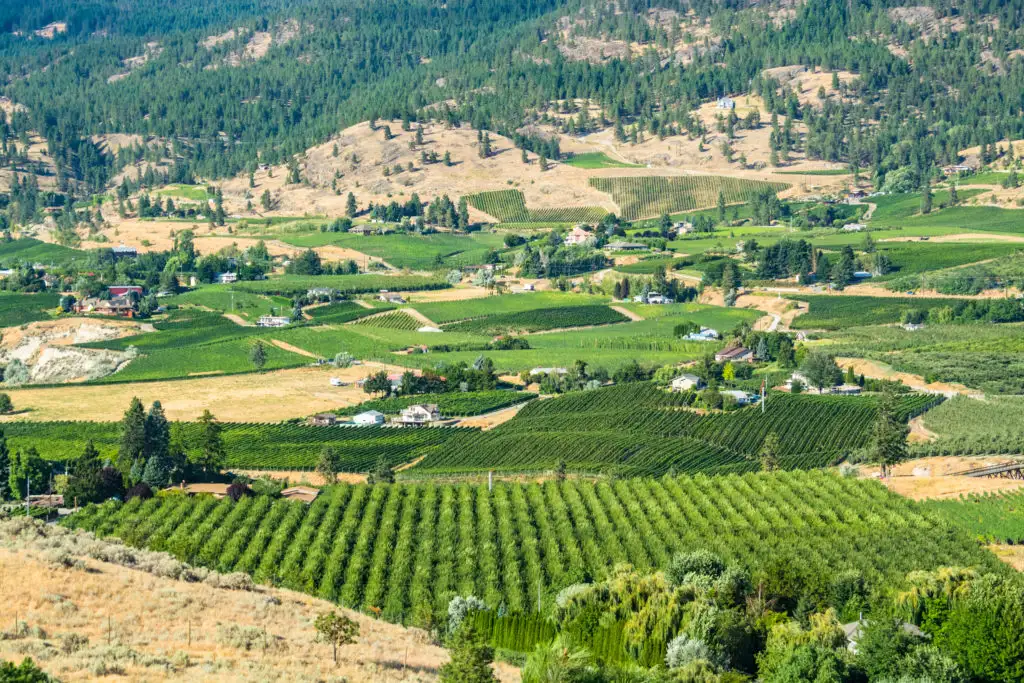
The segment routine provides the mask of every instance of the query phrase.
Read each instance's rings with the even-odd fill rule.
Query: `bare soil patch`
[[[464,419],[459,421],[458,425],[464,427],[478,427],[485,431],[492,429],[512,419],[528,402],[525,402],[520,404],[482,415]]]
[[[865,375],[866,377],[899,381],[912,388],[918,390],[944,393],[948,395],[960,394],[969,395],[975,395],[980,393],[961,384],[937,382],[928,383],[919,375],[896,371],[883,363],[866,359],[840,357],[835,360],[841,367],[846,368],[852,365],[856,373]]]
[[[892,476],[881,480],[890,490],[916,500],[932,498],[954,498],[963,494],[980,493],[1011,490],[1024,486],[1024,481],[992,478],[976,478],[951,475],[968,469],[1008,462],[1007,458],[987,457],[936,456],[908,461],[893,467]],[[861,476],[876,478],[879,474],[879,467],[871,465],[860,467]]]
[[[929,241],[935,243],[962,242],[981,242],[990,241],[1016,243],[1024,243],[1024,236],[1017,235],[990,233],[964,233],[962,234],[944,235],[930,236]],[[915,242],[920,241],[920,237],[898,237],[879,240],[879,242]]]
[[[1016,545],[993,544],[986,546],[1000,559],[1019,571],[1024,571],[1024,546]]]
[[[288,482],[293,485],[306,484],[314,486],[324,486],[328,484],[322,476],[311,470],[263,470],[237,469],[231,468],[232,473],[242,474],[255,478],[265,477]],[[366,483],[367,478],[366,474],[348,473],[338,473],[337,481],[351,484]]]
[[[319,358],[316,354],[283,341],[275,339],[270,339],[271,343],[284,350],[314,359]]]

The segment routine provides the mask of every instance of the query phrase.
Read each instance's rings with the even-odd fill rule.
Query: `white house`
[[[414,425],[427,424],[431,422],[439,421],[441,417],[437,404],[414,404],[402,410],[400,416],[394,421],[401,424]]]
[[[718,109],[729,110],[735,109],[735,104],[734,100],[728,97],[722,97],[717,100],[716,105]]]
[[[682,374],[671,381],[671,390],[678,392],[701,389],[704,385],[703,380],[698,376],[691,374]]]
[[[593,237],[593,234],[585,230],[581,226],[577,226],[570,230],[566,235],[563,241],[567,245],[579,245],[584,243]]]
[[[691,222],[677,222],[672,226],[676,229],[677,233],[683,234],[687,234],[693,231],[694,227]]]
[[[266,315],[260,317],[257,322],[257,326],[262,327],[283,327],[288,325],[292,320],[286,316],[272,316]]]
[[[384,423],[385,417],[383,413],[375,410],[370,410],[354,416],[353,423],[357,425],[379,425]]]
[[[699,332],[691,332],[684,338],[689,341],[716,341],[720,336],[716,330],[702,326]]]
[[[724,397],[730,397],[734,399],[739,406],[744,406],[750,403],[751,399],[750,395],[743,391],[739,390],[723,390],[719,393]]]
[[[550,375],[555,374],[560,375],[564,375],[568,373],[567,368],[553,367],[535,367],[530,372],[530,376],[543,375]]]
[[[226,272],[224,273],[218,273],[216,276],[216,282],[220,284],[228,284],[232,283],[237,282],[238,278],[237,273],[231,272]]]
[[[843,225],[842,230],[848,232],[857,232],[861,231],[865,229],[865,225],[858,223],[850,223]]]
[[[424,333],[441,333],[442,331],[441,329],[433,326],[423,326],[419,328],[418,327],[417,332]]]

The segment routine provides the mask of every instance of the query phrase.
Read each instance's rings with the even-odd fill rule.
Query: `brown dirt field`
[[[1024,571],[1024,546],[1016,545],[1011,545],[991,544],[986,547],[998,556],[997,557],[1019,571]]]
[[[622,306],[614,305],[608,306],[613,310],[625,316],[633,321],[641,321],[645,319],[637,313]]]
[[[255,478],[266,477],[273,479],[289,481],[292,485],[307,484],[314,486],[324,486],[328,484],[322,476],[313,471],[299,470],[266,470],[236,469],[232,468],[231,472],[248,476]],[[338,481],[352,484],[365,483],[367,479],[366,474],[346,473],[339,473]]]
[[[402,372],[404,368],[377,363],[366,364],[340,370],[330,366],[297,368],[253,374],[199,377],[183,380],[104,385],[89,385],[11,389],[7,391],[19,410],[29,411],[18,415],[17,419],[37,421],[55,420],[118,421],[134,396],[147,404],[159,399],[171,420],[196,420],[207,408],[222,422],[273,422],[300,417],[362,402],[368,397],[353,383],[374,371]],[[354,384],[344,387],[332,387],[329,380],[333,376]]]
[[[262,587],[255,591],[235,591],[160,577],[112,564],[85,558],[83,568],[58,568],[43,559],[41,551],[0,549],[0,622],[10,625],[19,620],[46,633],[46,643],[34,636],[0,641],[0,653],[7,661],[32,656],[43,669],[65,681],[122,680],[181,681],[270,680],[289,681],[334,680],[342,676],[354,681],[436,681],[438,668],[449,659],[445,650],[430,643],[425,632],[389,624],[300,593]],[[339,665],[332,663],[330,646],[316,642],[312,621],[319,614],[337,609],[360,624],[358,643],[339,648]],[[57,647],[65,636],[73,633],[88,639],[75,653],[67,654]],[[495,667],[503,682],[519,681],[518,670],[506,665]],[[231,638],[224,633],[229,626],[251,629],[252,639]],[[103,661],[113,666],[115,659],[122,676],[99,675]],[[270,646],[264,650],[263,631]]]
[[[896,371],[885,364],[877,361],[855,358],[837,357],[836,361],[841,367],[846,368],[852,365],[856,374],[863,374],[867,377],[900,381],[913,389],[943,392],[949,394],[956,394],[972,395],[980,393],[961,384],[936,382],[928,383],[919,375]]]
[[[457,426],[464,427],[478,427],[485,431],[492,429],[512,419],[528,402],[525,402],[518,405],[496,411],[483,415],[467,418],[459,421]]]
[[[315,359],[320,357],[315,354],[306,350],[285,342],[271,338],[271,343],[275,346],[282,349],[296,354]]]
[[[453,288],[399,293],[405,300],[411,304],[450,301],[459,301],[471,299],[483,298],[492,295],[486,288],[469,285],[459,285]]]
[[[912,460],[900,464],[893,468],[893,476],[881,481],[891,490],[904,496],[917,500],[932,498],[954,498],[962,494],[979,493],[1017,489],[1024,486],[1024,481],[992,478],[975,478],[950,475],[953,473],[976,467],[998,464],[1009,461],[1005,458],[993,457],[979,457],[937,456]],[[877,477],[880,472],[878,466],[860,466],[861,476]],[[929,471],[926,476],[913,476],[914,469]]]
[[[938,436],[926,427],[923,422],[924,416],[922,415],[909,421],[910,432],[908,438],[909,443],[928,443],[936,440]]]

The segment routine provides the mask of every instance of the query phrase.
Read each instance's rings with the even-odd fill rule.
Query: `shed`
[[[338,419],[334,413],[320,413],[311,417],[309,421],[312,426],[332,426],[336,424]]]
[[[674,378],[671,382],[671,389],[678,392],[692,390],[696,390],[702,388],[704,384],[702,379],[696,375],[686,373]]]
[[[384,414],[375,410],[370,410],[356,415],[353,419],[353,423],[359,425],[376,425],[383,424],[385,420]]]

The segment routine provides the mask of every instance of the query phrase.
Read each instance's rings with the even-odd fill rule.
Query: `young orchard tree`
[[[317,634],[318,641],[332,644],[334,664],[337,664],[337,647],[355,643],[360,631],[359,626],[355,621],[337,612],[327,612],[317,616],[314,622],[314,628]]]

